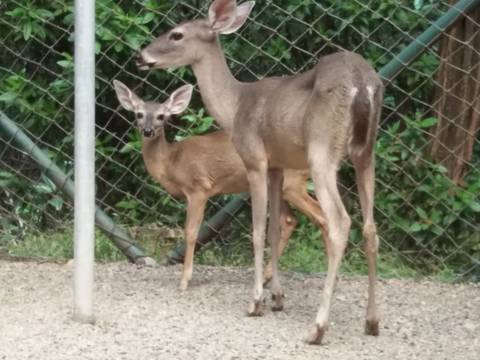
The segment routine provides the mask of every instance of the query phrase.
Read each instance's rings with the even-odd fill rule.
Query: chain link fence
[[[465,16],[412,64],[406,68],[387,86],[377,148],[376,215],[381,242],[380,272],[385,275],[438,274],[456,278],[478,278],[480,274],[480,147],[479,142],[480,10],[476,9]],[[97,0],[97,91],[96,140],[97,204],[147,248],[147,252],[166,253],[165,249],[183,241],[181,230],[185,215],[183,202],[173,198],[146,174],[141,154],[141,140],[129,113],[120,109],[112,85],[114,78],[124,82],[144,99],[164,101],[170,93],[184,83],[196,83],[190,69],[140,72],[132,60],[137,50],[182,20],[204,17],[210,2],[147,0],[123,1]],[[452,1],[425,0],[349,1],[319,0],[274,1],[258,0],[248,23],[235,35],[223,36],[222,40],[233,74],[241,80],[250,81],[267,76],[298,73],[311,67],[319,56],[343,49],[355,51],[363,55],[379,70],[453,5]],[[73,168],[73,4],[65,0],[0,1],[0,110],[16,123],[66,174],[71,175]],[[12,254],[21,243],[47,241],[53,244],[70,230],[72,218],[72,204],[27,154],[3,134],[0,138],[0,248]],[[251,257],[249,208],[239,213],[199,253],[200,260],[210,263],[249,264]],[[318,230],[299,214],[300,223],[282,262],[289,269],[320,271],[323,267],[323,247]],[[351,167],[346,162],[340,173],[340,188],[353,222],[350,245],[346,255],[345,271],[363,271],[360,211]],[[173,120],[167,132],[170,142],[217,129],[214,120],[207,115],[196,91],[189,112]],[[210,200],[206,220],[227,204],[232,196],[219,196]]]

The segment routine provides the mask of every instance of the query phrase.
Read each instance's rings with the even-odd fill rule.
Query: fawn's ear
[[[167,108],[171,114],[179,114],[183,112],[188,106],[190,102],[193,90],[193,85],[184,85],[172,93],[166,103]]]
[[[235,19],[231,25],[227,28],[220,31],[221,34],[230,34],[237,31],[237,30],[243,26],[252,10],[255,4],[255,1],[247,1],[238,6],[237,6]]]
[[[208,19],[209,23],[212,31],[220,33],[225,29],[227,29],[232,25],[236,18],[236,14],[237,6],[235,0],[216,0],[209,6]]]
[[[113,80],[114,88],[116,92],[118,100],[124,109],[130,111],[134,111],[137,106],[142,103],[142,100],[125,85],[121,82],[117,80]]]

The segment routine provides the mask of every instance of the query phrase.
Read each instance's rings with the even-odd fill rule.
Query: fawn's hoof
[[[272,278],[272,274],[271,273],[269,274],[270,273],[265,273],[264,276],[263,286],[266,287],[270,282]]]
[[[368,335],[375,336],[379,336],[379,320],[367,320],[365,324],[365,334]]]
[[[313,345],[321,345],[325,332],[325,328],[320,328],[317,324],[312,331],[311,331],[306,340],[307,343]]]
[[[274,302],[272,306],[272,311],[282,311],[284,307],[284,295],[283,293],[280,293],[276,294],[272,294],[272,301]]]
[[[189,283],[189,281],[188,280],[184,280],[182,279],[180,283],[180,290],[183,292],[187,290]]]
[[[265,308],[265,301],[263,300],[255,300],[255,301],[251,303],[247,313],[247,316],[252,317],[256,317],[263,316]]]
[[[157,264],[157,262],[153,259],[149,257],[139,257],[135,259],[135,264],[139,266],[151,267],[155,267]]]
[[[264,281],[263,283],[264,287],[268,284],[269,284],[272,278],[272,268],[270,263],[266,268],[264,272]]]

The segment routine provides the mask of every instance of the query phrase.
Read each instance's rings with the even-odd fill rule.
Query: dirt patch
[[[471,284],[454,285],[404,280],[381,280],[378,297],[382,315],[381,332],[379,338],[364,336],[363,330],[366,301],[366,278],[340,278],[331,316],[331,324],[323,346],[310,346],[302,342],[316,315],[323,277],[288,273],[281,274],[287,298],[285,312],[274,313],[269,310],[263,318],[248,318],[244,315],[247,308],[253,277],[251,269],[196,267],[191,288],[183,295],[178,289],[180,267],[139,268],[126,263],[103,264],[96,267],[96,325],[83,325],[71,321],[72,293],[72,269],[66,266],[53,264],[15,263],[0,261],[0,359],[117,359],[390,359],[480,359],[480,286]]]

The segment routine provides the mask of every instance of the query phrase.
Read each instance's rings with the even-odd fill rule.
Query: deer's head
[[[198,20],[185,22],[175,27],[155,40],[137,54],[137,66],[141,69],[159,68],[163,69],[168,68],[189,65],[201,60],[204,55],[210,51],[212,46],[217,44],[217,39],[219,34],[229,34],[238,30],[246,21],[255,3],[254,1],[248,1],[237,6],[236,0],[215,0],[210,6],[207,19]]]
[[[162,103],[154,102],[145,102],[139,98],[136,94],[120,81],[114,80],[113,83],[119,101],[123,108],[128,111],[134,112],[138,128],[144,137],[153,137],[163,128],[166,122],[170,119],[171,115],[180,114],[186,109],[190,102],[193,89],[193,85],[184,85],[172,93],[167,101]]]

